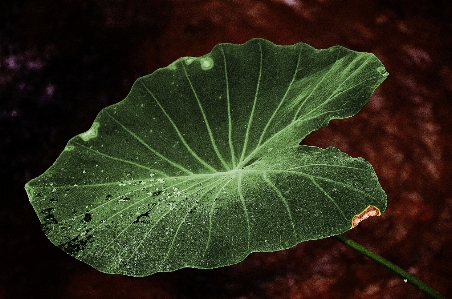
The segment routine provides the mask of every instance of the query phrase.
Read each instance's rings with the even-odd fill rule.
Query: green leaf
[[[211,268],[238,263],[253,251],[272,251],[289,248],[303,241],[322,238],[342,233],[367,217],[385,211],[386,197],[370,164],[360,158],[354,159],[334,148],[323,149],[297,145],[307,134],[327,124],[331,119],[350,117],[359,111],[387,74],[381,62],[372,54],[355,52],[338,46],[323,50],[317,50],[303,43],[290,46],[279,46],[262,39],[253,39],[242,45],[219,44],[206,56],[181,58],[172,64],[136,81],[126,99],[101,111],[89,131],[72,138],[56,162],[43,174],[26,185],[27,193],[48,238],[67,253],[103,272],[139,276],[149,275],[161,271],[171,271],[184,267]]]

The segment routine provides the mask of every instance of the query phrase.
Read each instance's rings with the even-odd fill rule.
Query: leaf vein
[[[191,209],[195,206],[196,206],[196,201],[191,207],[187,209],[187,211],[185,215],[180,222],[176,230],[169,246],[167,250],[167,252],[164,259],[162,260],[161,265],[163,265],[169,256],[170,252],[171,251],[173,247],[178,234],[182,226],[190,212]],[[205,196],[208,192],[214,188],[216,187],[214,186],[220,183],[216,180],[211,183],[208,184],[211,186],[203,186],[198,188],[198,191],[202,189],[205,189],[203,195],[197,198],[201,198]],[[210,178],[206,180],[207,182]]]
[[[169,159],[154,149],[146,143],[139,137],[134,133],[127,128],[120,122],[107,112],[105,113],[118,124],[128,133],[132,136],[139,142],[152,152],[152,153],[168,163],[173,166],[183,171],[188,174],[192,174],[194,173],[185,168],[181,165]]]
[[[229,167],[219,151],[214,138],[213,133],[210,126],[206,115],[200,100],[195,89],[193,85],[186,69],[183,65],[184,72],[193,93],[195,97],[206,127],[211,143],[215,153],[225,169],[229,170]]]
[[[297,63],[294,72],[293,77],[286,91],[279,104],[272,114],[263,130],[261,135],[259,139],[257,147],[259,147],[261,144],[265,134],[270,124],[273,120],[279,110],[284,102],[294,82],[298,71],[301,55],[301,47],[298,54]]]
[[[286,199],[281,192],[268,177],[267,172],[264,172],[262,178],[263,176],[263,179],[273,190],[281,200],[283,203],[287,211],[293,230],[293,232],[295,240],[297,240],[298,239],[296,230],[291,211],[288,203]]]
[[[263,59],[262,46],[259,42],[260,54],[260,62],[259,75],[257,81],[255,94],[252,108],[248,122],[247,128],[246,130],[244,142],[241,156],[240,160],[239,165],[243,164],[248,144],[249,138],[249,134],[252,124],[256,107],[258,96],[261,79],[262,73]]]
[[[179,138],[190,154],[204,166],[208,168],[210,170],[214,172],[216,172],[216,170],[210,165],[202,159],[199,156],[189,145],[186,141],[182,134],[175,123],[171,117],[166,111],[159,101],[148,87],[141,81],[143,85],[152,97],[163,113],[171,124],[174,129],[176,132]]]
[[[339,206],[335,200],[318,184],[315,180],[313,176],[309,176],[310,179],[317,188],[330,200],[340,212],[346,221],[347,220],[348,220],[343,211]]]
[[[227,106],[228,122],[228,139],[231,156],[232,166],[233,169],[237,168],[236,167],[236,160],[234,148],[232,140],[232,122],[231,109],[230,96],[229,77],[228,79],[227,63],[225,54],[223,49],[221,46],[221,51],[223,56],[224,66],[225,79],[226,91]]]
[[[247,241],[248,251],[250,250],[251,234],[250,220],[244,196],[243,197],[241,182],[242,184],[243,173],[241,172],[240,171],[239,176],[237,182],[237,187],[240,200],[242,204],[243,209],[245,218],[247,222]]]

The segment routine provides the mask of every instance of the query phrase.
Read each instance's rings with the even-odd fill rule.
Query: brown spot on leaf
[[[360,213],[354,216],[352,220],[352,224],[351,228],[353,228],[357,226],[360,222],[372,216],[380,216],[381,214],[380,210],[377,207],[370,205]]]

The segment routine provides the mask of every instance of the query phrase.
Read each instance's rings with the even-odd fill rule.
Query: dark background
[[[181,56],[197,56],[209,52],[214,45],[221,42],[241,43],[253,37],[262,37],[280,44],[291,44],[302,41],[320,49],[339,44],[358,51],[372,52],[385,64],[390,75],[359,114],[353,118],[331,122],[329,126],[310,135],[303,143],[322,147],[335,146],[353,156],[362,156],[372,163],[388,196],[389,206],[383,216],[368,219],[346,235],[392,261],[427,283],[447,297],[452,298],[452,8],[451,1],[359,0],[342,1],[224,0],[199,1],[177,0],[132,1],[122,0],[40,0],[2,0],[0,7],[0,298],[292,298],[425,298],[422,293],[389,271],[363,257],[331,238],[303,243],[289,250],[271,253],[254,253],[238,265],[210,270],[186,269],[139,278],[103,274],[76,260],[51,244],[44,235],[23,188],[25,183],[45,171],[55,160],[71,137],[89,129],[97,113],[104,107],[119,101],[125,97],[135,79],[167,65]]]

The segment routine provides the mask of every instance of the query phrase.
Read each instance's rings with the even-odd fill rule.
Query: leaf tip
[[[381,74],[383,77],[387,77],[389,74],[386,70],[384,66],[380,66],[378,67],[377,68],[377,72]]]
[[[351,228],[353,228],[357,226],[360,222],[370,217],[375,216],[380,216],[381,214],[380,210],[376,207],[372,205],[369,205],[360,213],[354,216],[352,220],[352,224]]]

